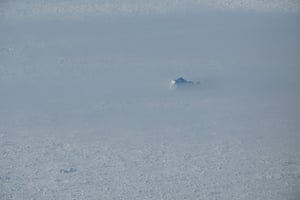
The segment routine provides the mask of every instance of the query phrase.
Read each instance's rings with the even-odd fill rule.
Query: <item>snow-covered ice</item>
[[[68,199],[149,199],[180,200],[184,199],[261,200],[298,200],[300,196],[300,55],[299,2],[294,0],[242,1],[215,0],[211,1],[141,0],[56,0],[50,1],[38,0],[0,1],[0,200],[31,199]],[[188,81],[200,82],[199,86],[172,92],[168,91],[169,81],[181,76]]]

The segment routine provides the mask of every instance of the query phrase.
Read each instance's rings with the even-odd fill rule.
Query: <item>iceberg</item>
[[[197,84],[199,84],[199,82],[195,82],[186,80],[182,77],[180,77],[174,80],[171,80],[170,86],[169,89],[175,89],[181,87],[187,87]]]

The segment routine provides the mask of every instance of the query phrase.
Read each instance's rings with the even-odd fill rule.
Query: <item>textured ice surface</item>
[[[177,13],[164,11],[158,15],[149,11],[149,4],[160,8],[163,1],[131,1],[122,7],[124,1],[78,1],[0,1],[1,14],[6,17],[0,19],[0,199],[8,200],[15,199],[67,200],[76,199],[156,199],[172,200],[177,199],[272,200],[298,200],[300,184],[300,101],[299,86],[300,40],[299,15],[295,13],[231,12]],[[170,80],[179,76],[201,81],[200,88],[173,92],[166,90]],[[149,14],[104,17],[94,14],[88,9],[102,9],[110,13],[115,7],[123,10],[136,8],[142,11],[143,5]],[[298,5],[297,1],[282,1],[286,7],[292,4]],[[234,5],[241,1],[221,1],[225,4]],[[242,1],[248,4],[271,1]],[[74,12],[79,18],[67,18]],[[164,1],[172,6],[174,1]],[[102,3],[107,3],[107,7],[101,7]],[[185,1],[190,3],[199,1]]]

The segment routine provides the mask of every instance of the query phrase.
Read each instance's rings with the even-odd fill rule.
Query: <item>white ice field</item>
[[[51,1],[37,0],[0,0],[0,200],[211,200],[300,200],[300,3],[296,0],[239,1],[219,0],[153,1],[139,0],[55,0]],[[170,81],[182,76],[188,80],[201,81],[199,86],[169,91]]]

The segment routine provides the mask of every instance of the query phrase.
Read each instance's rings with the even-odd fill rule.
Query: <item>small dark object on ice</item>
[[[62,169],[61,168],[60,173],[72,173],[78,171],[76,169],[71,167],[72,168]]]
[[[197,84],[197,85],[201,83],[197,82],[195,83],[192,81],[188,81],[183,78],[184,77],[180,77],[174,80],[171,80],[170,89],[175,89],[179,87],[183,87],[195,85]]]

